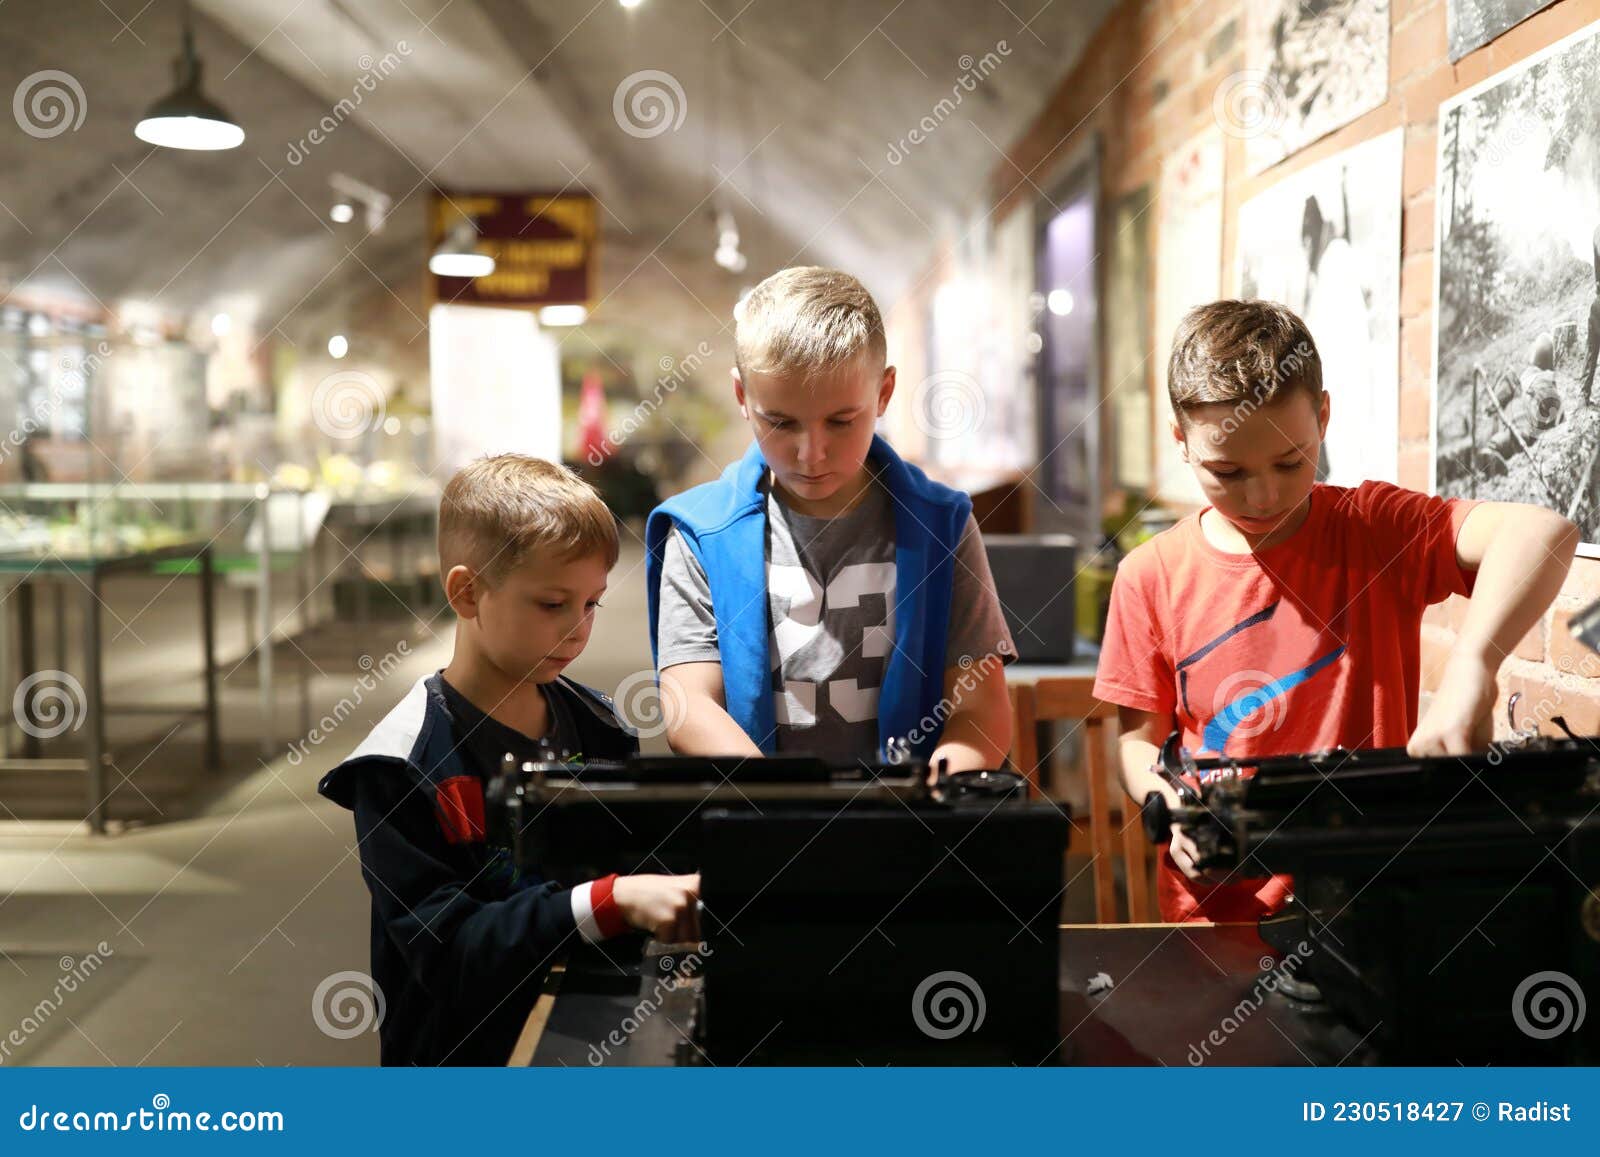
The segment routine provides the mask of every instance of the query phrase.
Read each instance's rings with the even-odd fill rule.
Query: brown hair
[[[1321,362],[1312,336],[1302,320],[1284,305],[1267,301],[1218,300],[1189,310],[1175,332],[1168,372],[1168,392],[1175,415],[1181,420],[1187,411],[1203,405],[1241,403],[1252,409],[1272,402],[1294,389],[1305,391],[1314,403],[1319,402],[1323,390]]]
[[[457,565],[465,565],[493,585],[537,552],[563,561],[599,553],[614,567],[620,553],[615,518],[594,488],[565,466],[527,455],[508,453],[476,460],[457,472],[445,487],[440,503],[438,541],[441,576]]]
[[[790,267],[768,277],[754,288],[740,310],[735,333],[736,360],[740,373],[779,374],[795,373],[812,374],[832,370],[867,352],[881,365],[886,359],[886,341],[882,317],[874,299],[858,279],[841,271],[818,267]]]

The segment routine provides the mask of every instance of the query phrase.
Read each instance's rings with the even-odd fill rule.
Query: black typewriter
[[[1058,1042],[1058,904],[1070,819],[1055,804],[1030,802],[1021,776],[995,771],[931,775],[927,764],[891,747],[888,759],[841,764],[810,757],[743,758],[637,757],[618,763],[507,762],[485,792],[490,838],[512,848],[519,866],[553,879],[586,879],[612,872],[701,872],[701,935],[681,1059],[717,1063],[1041,1063]],[[649,960],[661,947],[640,945],[645,952],[641,996],[657,978]]]
[[[1147,795],[1142,814],[1151,840],[1165,843],[1175,822],[1198,846],[1199,864],[1240,878],[1287,872],[1295,879],[1294,898],[1281,914],[1261,922],[1261,935],[1287,959],[1291,976],[1286,993],[1344,1019],[1365,1041],[1359,1058],[1386,1063],[1453,1064],[1592,1064],[1600,1062],[1600,1030],[1585,1008],[1588,997],[1600,998],[1600,740],[1568,734],[1566,738],[1528,738],[1462,757],[1416,758],[1401,749],[1343,750],[1256,760],[1191,759],[1172,735],[1163,749],[1161,771],[1181,800],[1174,808],[1159,791]]]

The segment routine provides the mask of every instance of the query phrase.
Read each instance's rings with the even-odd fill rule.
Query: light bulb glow
[[[245,135],[243,129],[233,123],[192,116],[165,116],[148,118],[139,121],[134,130],[137,138],[155,146],[198,151],[216,151],[234,148],[243,142]]]

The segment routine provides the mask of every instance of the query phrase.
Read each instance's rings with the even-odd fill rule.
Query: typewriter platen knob
[[[1155,789],[1147,793],[1141,809],[1142,820],[1146,835],[1153,844],[1160,845],[1170,842],[1173,819],[1171,808],[1163,793]]]
[[[1017,773],[1003,770],[973,770],[951,773],[944,771],[942,762],[937,784],[945,800],[951,802],[967,799],[1001,800],[1026,798],[1028,787],[1025,777]]]

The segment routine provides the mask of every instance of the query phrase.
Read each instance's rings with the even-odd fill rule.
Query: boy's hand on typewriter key
[[[1407,744],[1407,752],[1413,756],[1457,755],[1486,750],[1492,737],[1492,713],[1497,693],[1495,664],[1468,657],[1452,656],[1445,666],[1428,710]]]
[[[1200,869],[1195,865],[1199,855],[1198,849],[1191,837],[1185,833],[1179,824],[1175,822],[1171,825],[1171,838],[1168,849],[1173,861],[1186,878],[1209,884],[1223,883],[1227,878],[1226,874],[1212,869]],[[1176,808],[1181,804],[1177,791],[1168,784],[1164,783],[1159,786],[1170,807]]]
[[[1214,885],[1225,882],[1228,878],[1226,873],[1211,869],[1202,869],[1195,866],[1199,853],[1196,845],[1181,829],[1178,824],[1174,823],[1171,830],[1172,838],[1169,847],[1169,852],[1178,868],[1188,879]]]
[[[613,888],[613,897],[629,925],[646,932],[662,943],[699,942],[698,895],[701,880],[698,874],[673,876],[642,874],[618,877]]]

